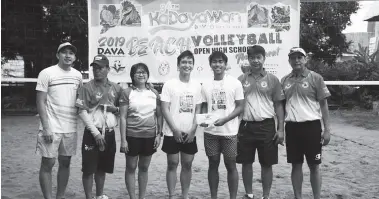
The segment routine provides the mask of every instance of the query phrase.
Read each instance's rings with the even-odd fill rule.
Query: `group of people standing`
[[[310,177],[314,198],[320,198],[321,184],[320,164],[322,145],[327,145],[330,139],[330,130],[327,100],[330,94],[321,76],[305,67],[307,59],[305,51],[300,48],[292,48],[288,54],[292,72],[279,81],[277,77],[265,71],[263,67],[266,57],[265,49],[257,44],[247,50],[249,65],[238,79],[225,73],[229,59],[223,52],[215,51],[209,57],[209,64],[214,76],[201,84],[190,77],[195,63],[194,55],[189,51],[182,52],[177,58],[177,66],[179,77],[165,82],[160,95],[148,81],[150,75],[148,66],[143,63],[138,63],[132,66],[130,72],[132,86],[125,89],[106,78],[110,69],[108,57],[98,54],[91,63],[94,79],[83,85],[80,72],[71,67],[76,58],[77,48],[68,42],[60,45],[57,51],[58,64],[45,69],[39,74],[37,84],[37,107],[41,122],[37,142],[37,151],[42,157],[39,176],[41,188],[45,199],[52,199],[52,181],[51,172],[57,156],[59,162],[56,199],[63,198],[69,177],[71,156],[75,155],[77,143],[77,114],[82,119],[85,125],[82,142],[82,180],[86,198],[107,199],[103,192],[106,173],[113,173],[116,149],[115,128],[119,121],[121,139],[120,152],[125,154],[126,161],[125,178],[126,187],[131,199],[137,198],[135,183],[135,172],[138,166],[138,198],[144,199],[148,180],[148,171],[152,156],[157,151],[163,137],[162,149],[167,155],[167,165],[166,180],[169,198],[173,198],[177,181],[177,166],[181,163],[180,181],[183,199],[188,199],[192,173],[192,163],[198,150],[196,136],[197,128],[203,128],[205,152],[209,160],[208,177],[211,199],[217,198],[219,179],[219,166],[222,154],[227,173],[227,180],[231,199],[237,198],[239,176],[236,164],[242,164],[242,177],[246,193],[243,198],[255,198],[252,188],[253,176],[252,166],[257,150],[260,166],[264,199],[269,198],[273,177],[272,165],[278,164],[278,146],[286,140],[287,162],[292,164],[291,177],[295,198],[301,199],[303,177],[302,166],[305,155],[310,171]],[[198,124],[196,118],[197,114],[209,114],[216,118],[212,124]],[[93,179],[96,185],[96,197],[92,196]]]

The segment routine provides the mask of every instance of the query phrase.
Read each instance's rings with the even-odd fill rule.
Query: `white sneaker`
[[[254,194],[245,194],[244,197],[244,199],[254,199]]]
[[[108,196],[104,195],[100,196],[96,196],[96,199],[109,199]]]

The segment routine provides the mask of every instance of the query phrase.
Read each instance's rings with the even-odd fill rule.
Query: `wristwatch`
[[[163,132],[158,132],[157,135],[158,137],[158,135],[162,137],[163,137]]]

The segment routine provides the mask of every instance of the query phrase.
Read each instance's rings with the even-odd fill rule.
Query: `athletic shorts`
[[[185,154],[193,155],[197,153],[198,151],[196,139],[196,136],[193,141],[194,142],[188,143],[177,143],[173,136],[164,136],[162,151],[163,151],[168,154],[176,154],[180,152],[187,153]]]
[[[214,135],[204,132],[204,143],[206,155],[210,157],[213,156],[223,154],[225,157],[234,158],[237,156],[237,135],[229,136],[222,136]]]
[[[58,155],[67,156],[72,156],[76,154],[77,144],[77,134],[76,132],[70,133],[53,133],[53,142],[51,143],[47,143],[42,136],[42,131],[39,131],[37,138],[36,153],[41,155],[42,157],[51,158],[57,157]]]
[[[130,156],[139,156],[137,155],[144,156],[150,156],[156,152],[156,148],[155,150],[154,147],[155,137],[149,138],[138,138],[134,137],[126,136],[126,138],[128,145],[128,150],[127,155]]]
[[[113,173],[114,168],[114,164],[116,149],[116,145],[115,134],[114,130],[106,131],[105,136],[106,145],[104,151],[100,151],[95,139],[91,133],[91,130],[85,129],[83,134],[82,151],[82,173],[92,174],[99,170],[108,173]]]
[[[260,164],[270,166],[278,163],[278,147],[273,139],[276,132],[275,123],[274,119],[270,118],[262,121],[250,122],[242,121],[239,127],[238,138],[237,150],[238,154],[236,159],[237,163],[252,163],[255,161],[255,157],[256,149],[258,152],[258,156]]]
[[[321,150],[322,152],[321,135],[322,129],[320,120],[314,120],[316,121],[296,122],[287,122],[285,127],[286,133],[286,140],[287,162],[292,163],[298,164],[303,163],[304,159],[304,154],[308,164],[321,164]]]

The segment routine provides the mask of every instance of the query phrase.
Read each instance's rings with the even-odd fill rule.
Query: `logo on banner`
[[[153,12],[149,12],[149,16],[150,26],[159,26],[150,30],[150,34],[154,34],[162,30],[168,30],[185,31],[195,26],[195,28],[212,28],[216,24],[230,24],[234,25],[242,22],[241,16],[239,12],[226,12],[219,10],[206,10],[203,12],[197,13],[183,12],[179,12],[180,6],[179,4],[173,4],[169,1],[165,4],[160,4],[160,11]]]
[[[102,28],[100,33],[102,34],[106,32],[111,28],[118,26],[141,26],[141,20],[142,6],[133,2],[127,0],[123,0],[120,4],[102,4],[98,5],[103,9],[100,12],[100,25],[104,28]]]
[[[247,8],[247,27],[250,28],[262,27],[275,29],[276,32],[287,30],[287,32],[290,28],[290,12],[291,10],[289,5],[281,4],[283,3],[278,3],[272,6],[265,5],[261,5],[256,3],[251,3]]]
[[[166,61],[164,61],[160,63],[158,70],[159,74],[163,76],[167,75],[170,71],[170,66],[168,62]]]
[[[111,65],[111,70],[113,73],[120,74],[124,72],[125,72],[126,67],[124,64],[123,66],[121,60],[115,60],[113,63],[113,65]]]

